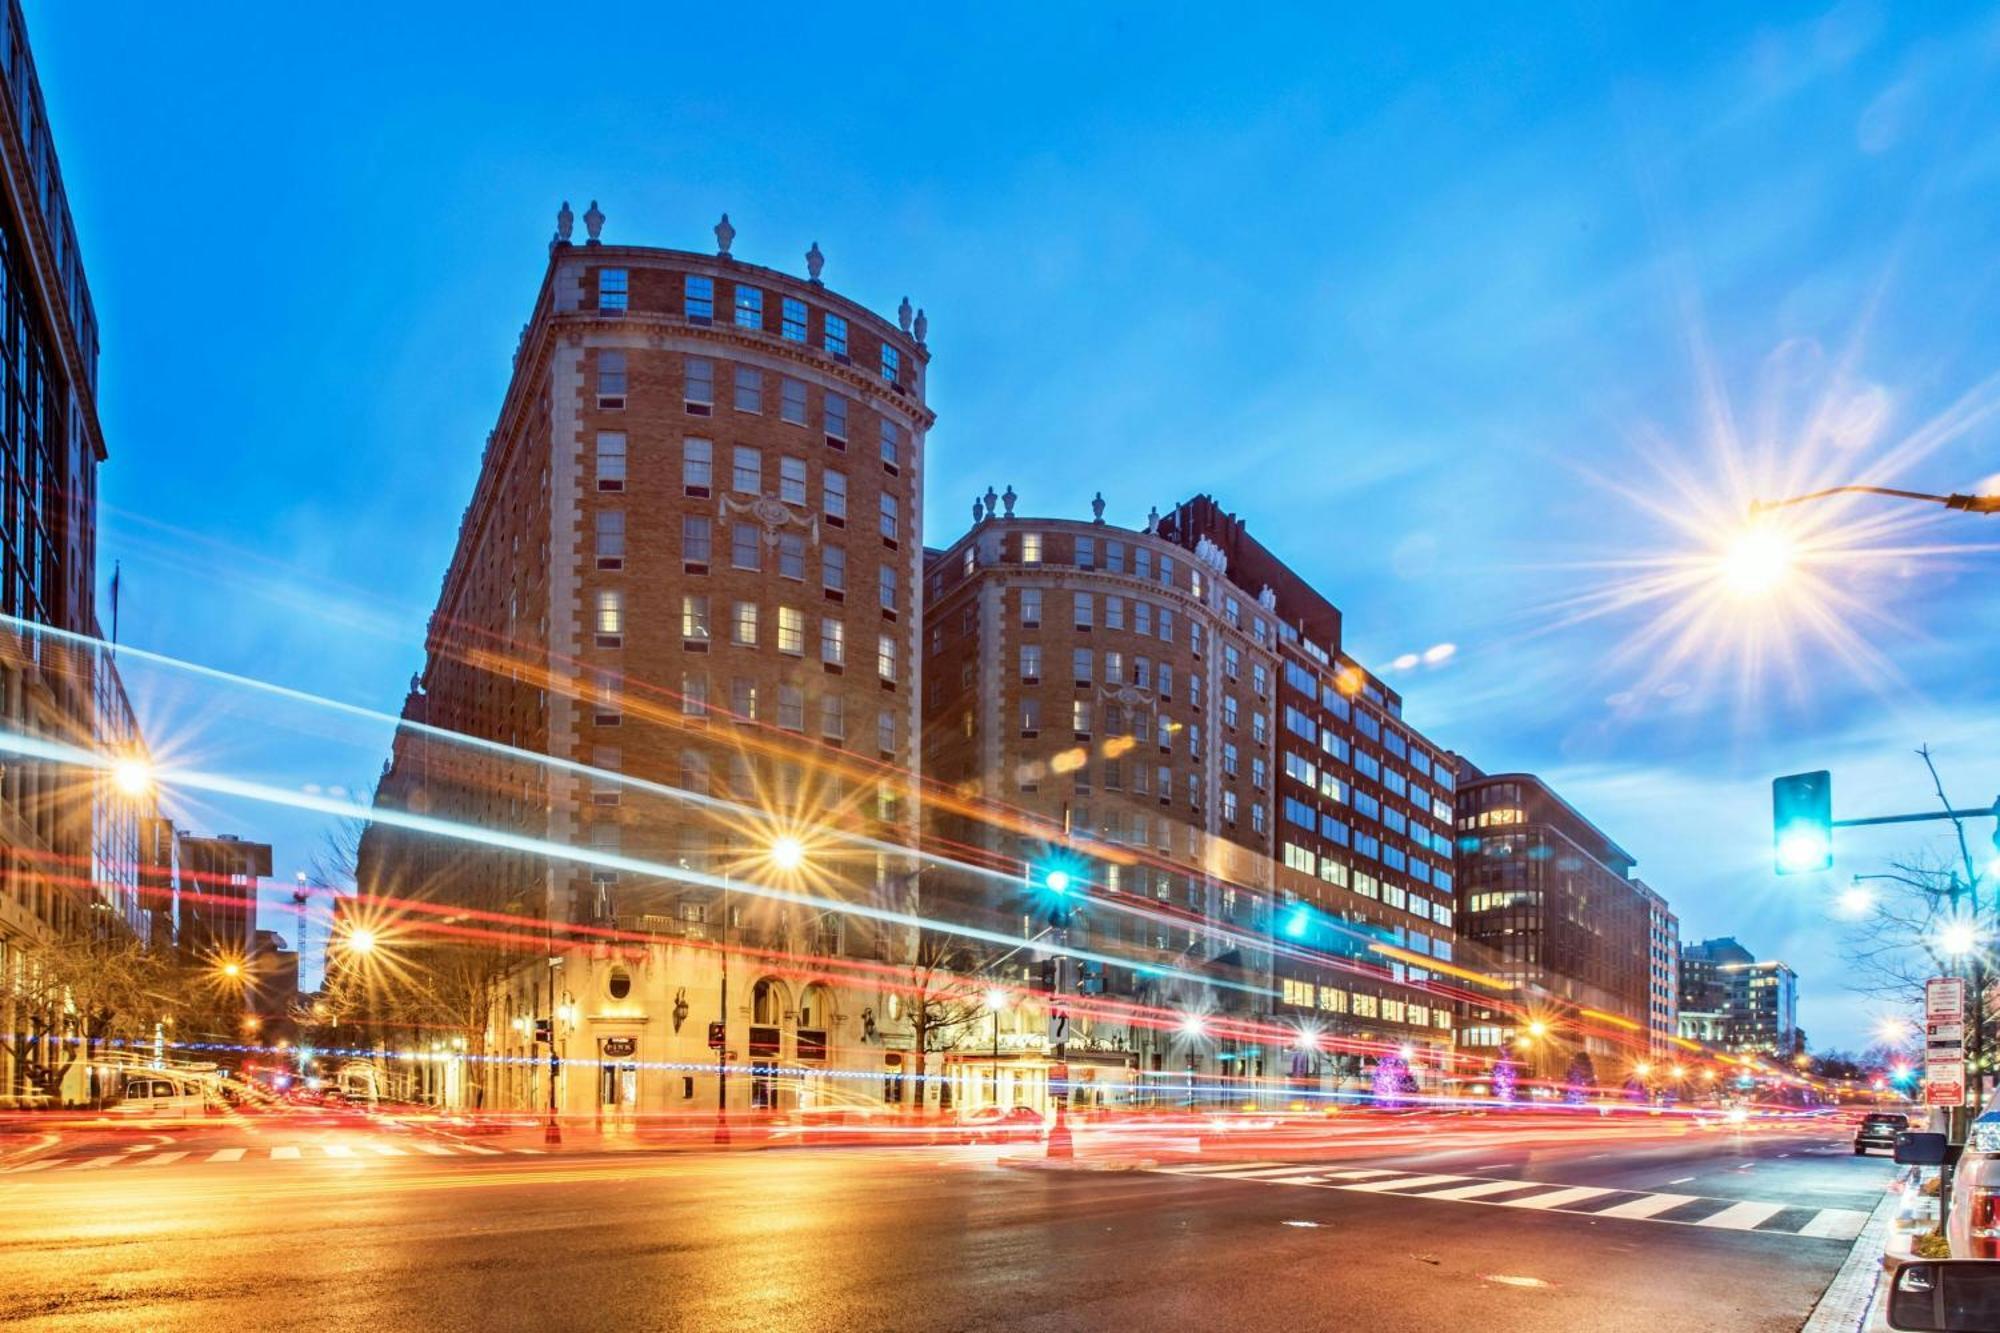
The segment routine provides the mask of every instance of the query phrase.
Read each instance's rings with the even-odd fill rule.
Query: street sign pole
[[[1067,953],[1069,911],[1065,906],[1059,919],[1052,1017],[1058,1023],[1051,1079],[1054,1119],[1050,1130],[1046,1156],[1053,1159],[1071,1159],[1074,1155],[1072,1135],[1066,1117],[1068,1094],[1069,1072],[1066,1059],[1068,1028],[1067,1004],[1069,960]]]
[[[1965,1041],[1967,1021],[1967,981],[1958,977],[1939,977],[1928,980],[1925,989],[1924,1105],[1947,1110],[1947,1137],[1950,1142],[1963,1144],[1968,1136],[1970,1111],[1967,1104]],[[1940,1168],[1940,1228],[1948,1221],[1953,1166],[1946,1164]]]

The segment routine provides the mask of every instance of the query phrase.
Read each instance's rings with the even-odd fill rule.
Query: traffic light
[[[1105,993],[1104,965],[1100,962],[1082,961],[1077,964],[1076,992],[1081,995],[1100,995]]]
[[[1052,956],[1041,960],[1037,989],[1045,993],[1053,993],[1058,987],[1059,961],[1056,957]]]
[[[1832,864],[1831,776],[1827,770],[1778,777],[1773,783],[1774,854],[1776,874],[1789,875],[1827,870]]]
[[[1281,916],[1280,930],[1288,938],[1296,941],[1305,939],[1310,931],[1312,915],[1311,910],[1305,903],[1299,903],[1284,911]]]
[[[1082,882],[1078,867],[1072,859],[1064,856],[1052,856],[1027,863],[1028,884],[1049,924],[1053,926],[1066,926],[1081,896]]]
[[[538,1043],[549,1044],[553,1043],[552,1020],[548,1019],[536,1019],[534,1026],[534,1041]]]

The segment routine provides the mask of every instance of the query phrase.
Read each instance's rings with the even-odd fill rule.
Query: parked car
[[[1008,1108],[989,1107],[970,1113],[960,1121],[960,1130],[966,1143],[1007,1143],[1039,1141],[1045,1129],[1046,1120],[1041,1112],[1025,1105]]]
[[[123,1080],[119,1100],[108,1109],[115,1115],[156,1118],[199,1117],[209,1113],[212,1098],[202,1080],[176,1077],[155,1071],[128,1073]]]
[[[1871,1112],[1865,1116],[1856,1131],[1853,1141],[1853,1155],[1862,1155],[1871,1149],[1895,1150],[1897,1134],[1909,1129],[1909,1117],[1903,1113]]]

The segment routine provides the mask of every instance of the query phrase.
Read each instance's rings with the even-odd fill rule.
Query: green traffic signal
[[[1831,779],[1828,770],[1782,776],[1773,780],[1774,857],[1776,873],[1782,876],[1828,870],[1833,863],[1832,844]]]

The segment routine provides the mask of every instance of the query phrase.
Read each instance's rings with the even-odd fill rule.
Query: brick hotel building
[[[547,919],[561,965],[506,971],[486,1050],[509,1058],[478,1094],[487,1104],[542,1105],[547,1089],[531,1029],[554,1003],[559,1049],[584,1072],[558,1081],[564,1110],[606,1116],[715,1108],[718,1082],[706,1025],[722,1017],[734,1062],[761,1072],[728,1081],[732,1108],[901,1099],[908,1033],[898,989],[884,983],[913,947],[903,928],[785,907],[728,886],[770,881],[826,897],[902,910],[914,899],[914,866],[894,851],[916,843],[915,758],[927,361],[921,313],[887,321],[822,284],[816,244],[803,277],[736,259],[726,216],[713,254],[601,243],[594,203],[575,244],[566,205],[430,627],[425,662],[406,699],[404,719],[719,798],[750,817],[467,748],[408,725],[398,732],[377,802],[640,862],[608,868],[372,827],[361,849],[362,887]],[[811,829],[828,825],[881,839],[881,853],[815,846]],[[789,872],[770,863],[771,848],[798,835],[805,864]],[[860,965],[821,976],[784,957],[827,955]],[[724,1015],[716,941],[733,946]],[[764,1066],[827,1071],[801,1078],[764,1073]]]
[[[1017,933],[1024,948],[992,963],[992,976],[1032,986],[1051,944],[1029,866],[1064,857],[1092,887],[1094,899],[1070,926],[1070,947],[1128,957],[1143,966],[1087,968],[1090,988],[1141,1012],[1137,1021],[1079,1020],[1067,1057],[1082,1100],[1173,1100],[1202,1080],[1286,1077],[1300,1090],[1364,1078],[1381,1054],[1409,1049],[1419,1069],[1441,1069],[1451,1047],[1451,1006],[1424,988],[1423,957],[1451,958],[1454,944],[1448,815],[1453,761],[1403,723],[1396,695],[1340,652],[1340,613],[1204,496],[1134,531],[1095,521],[1015,516],[1012,489],[976,503],[973,528],[927,561],[924,778],[983,809],[935,808],[928,824],[940,843],[998,870],[926,888],[956,914]],[[1041,1101],[1051,1061],[1039,1006],[1000,1015],[988,1041],[968,1038],[945,1061],[958,1103]],[[1230,1019],[1323,1035],[1316,1044],[1226,1034]]]

